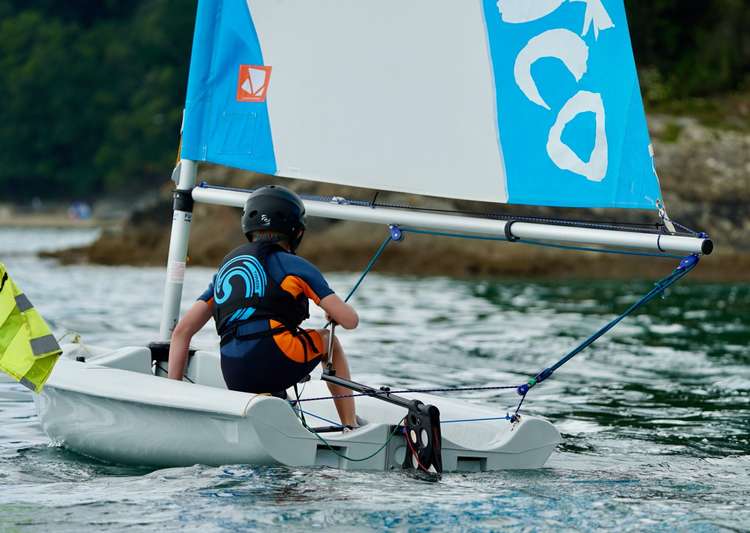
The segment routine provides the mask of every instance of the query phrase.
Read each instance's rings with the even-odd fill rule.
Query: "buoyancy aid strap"
[[[304,360],[306,364],[309,360],[308,353],[308,345],[312,348],[313,354],[317,356],[321,353],[317,348],[312,338],[308,332],[304,329],[298,326],[297,328],[297,332],[292,332],[295,336],[299,335],[303,337],[301,343],[303,347],[304,355]]]
[[[233,339],[246,340],[253,340],[272,336],[290,330],[285,326],[282,325],[274,328],[263,327],[262,330],[251,326],[263,326],[262,321],[255,321],[253,322],[248,322],[229,328],[221,337],[220,345],[223,346]]]
[[[238,339],[248,341],[273,336],[288,331],[292,333],[295,337],[302,336],[301,343],[303,347],[305,364],[309,361],[309,353],[308,344],[315,356],[320,353],[311,336],[306,330],[298,326],[291,327],[283,324],[273,328],[268,328],[262,323],[266,321],[251,321],[232,327],[221,336],[220,346],[223,346],[233,339]]]

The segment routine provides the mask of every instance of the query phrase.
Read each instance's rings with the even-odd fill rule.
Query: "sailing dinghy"
[[[631,48],[623,0],[411,0],[291,0],[199,1],[183,126],[160,336],[162,343],[111,350],[70,343],[36,403],[44,429],[53,440],[81,453],[113,462],[162,466],[239,463],[371,469],[412,468],[432,473],[542,467],[561,437],[550,422],[520,411],[527,393],[630,313],[688,273],[713,246],[707,235],[676,228],[666,215],[656,172]],[[226,390],[216,352],[192,351],[185,382],[164,377],[169,338],[178,320],[194,201],[241,208],[250,191],[196,184],[201,162],[288,177],[411,194],[495,203],[653,210],[655,223],[649,226],[617,225],[412,209],[341,198],[304,197],[307,215],[385,225],[390,233],[368,269],[387,244],[409,232],[682,257],[674,272],[625,312],[527,382],[507,387],[521,396],[515,410],[482,406],[424,392],[396,391],[343,380],[324,369],[321,379],[306,384],[301,394],[290,388],[287,399]],[[366,425],[356,431],[342,432],[323,380],[350,388]]]

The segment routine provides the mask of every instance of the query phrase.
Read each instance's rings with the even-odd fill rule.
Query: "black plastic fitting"
[[[194,202],[192,195],[192,190],[188,189],[176,189],[173,194],[173,207],[174,211],[179,211],[191,213],[193,212]]]

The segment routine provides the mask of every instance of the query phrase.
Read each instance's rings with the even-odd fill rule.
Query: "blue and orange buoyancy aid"
[[[310,346],[317,353],[315,346],[305,330],[300,327],[301,323],[309,317],[309,306],[307,297],[302,293],[296,297],[286,291],[269,275],[266,261],[269,255],[276,252],[288,253],[275,242],[262,241],[243,245],[230,252],[223,260],[214,279],[214,295],[213,315],[222,346],[232,339],[240,338],[249,340],[275,335],[284,331],[289,331],[296,335],[302,335],[306,340],[302,343]],[[249,323],[265,321],[270,324],[271,320],[278,322],[281,326],[256,329],[251,334],[242,334],[242,327]]]

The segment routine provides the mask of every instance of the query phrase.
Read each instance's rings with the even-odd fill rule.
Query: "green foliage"
[[[185,91],[196,0],[69,0],[0,0],[0,201],[25,200],[33,196],[69,198],[139,189],[143,186],[157,186],[167,178],[175,157]],[[647,100],[657,104],[684,98],[740,89],[750,83],[750,8],[747,0],[714,0],[696,3],[683,0],[626,0],[632,38]]]
[[[195,2],[180,0],[152,0],[135,3],[83,1],[61,3],[50,0],[30,3],[0,1],[0,139],[0,201],[28,199],[33,196],[72,198],[158,185],[168,176],[176,154],[187,76]]]
[[[743,88],[750,80],[750,6],[746,0],[681,1],[677,0],[626,0],[633,46],[637,61],[642,69],[642,80],[646,97],[657,103],[672,99],[711,95],[715,93]]]

